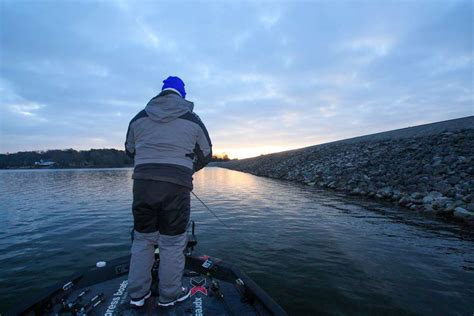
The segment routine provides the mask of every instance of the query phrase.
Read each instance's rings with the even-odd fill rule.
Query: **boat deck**
[[[279,305],[275,302],[243,272],[219,259],[206,256],[187,256],[185,270],[183,277],[183,284],[191,289],[191,296],[183,302],[178,303],[171,307],[159,307],[157,303],[159,282],[158,277],[159,257],[158,255],[152,270],[152,294],[143,307],[137,308],[130,305],[130,298],[128,292],[128,273],[130,256],[118,258],[108,262],[100,267],[95,267],[84,273],[73,276],[65,281],[57,284],[13,310],[6,315],[103,315],[107,316],[124,315],[192,315],[196,316],[211,315],[286,315]]]
[[[228,282],[216,280],[191,271],[187,271],[183,280],[183,284],[191,288],[191,297],[186,300],[171,307],[161,307],[157,306],[157,293],[155,292],[146,302],[145,306],[137,309],[130,306],[130,298],[127,291],[127,275],[123,276],[97,284],[91,286],[84,289],[78,289],[74,291],[68,296],[68,300],[73,303],[82,292],[87,289],[86,294],[82,295],[74,308],[76,309],[81,306],[87,307],[89,304],[89,309],[86,315],[105,315],[109,316],[116,315],[255,315],[255,310],[252,306],[242,302],[242,297],[236,289],[235,285]],[[52,314],[61,313],[61,307],[57,306],[52,312]],[[219,287],[213,286],[213,282]],[[97,306],[92,306],[97,302]]]

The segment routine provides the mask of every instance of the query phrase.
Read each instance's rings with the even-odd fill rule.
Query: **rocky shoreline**
[[[259,176],[302,182],[310,185],[348,193],[348,194],[389,201],[414,211],[421,211],[468,223],[474,226],[474,116],[464,118],[424,125],[349,139],[290,151],[216,164],[218,166],[250,173]]]

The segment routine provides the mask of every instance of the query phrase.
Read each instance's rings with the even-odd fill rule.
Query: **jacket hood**
[[[146,106],[145,110],[148,115],[150,119],[160,122],[168,122],[172,121],[176,119],[182,115],[188,112],[192,112],[194,106],[193,102],[188,101],[184,99],[180,96],[174,93],[163,95],[159,95],[150,100]]]

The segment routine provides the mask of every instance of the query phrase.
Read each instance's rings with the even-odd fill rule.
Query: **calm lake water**
[[[224,227],[195,199],[192,203],[192,217],[197,223],[198,247],[195,254],[208,254],[230,261],[246,272],[292,315],[329,314],[346,315],[387,314],[470,315],[474,314],[474,238],[460,227],[387,205],[348,197],[298,184],[259,177],[220,168],[206,168],[195,175],[195,191],[231,228]],[[130,245],[132,170],[128,169],[81,170],[40,170],[0,171],[0,311],[4,311],[27,295],[34,293],[100,260],[108,260],[128,253]]]

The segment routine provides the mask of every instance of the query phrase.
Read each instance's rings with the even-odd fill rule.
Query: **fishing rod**
[[[225,227],[230,229],[230,227],[222,221],[222,219],[217,216],[199,197],[192,191],[190,192],[195,196],[197,200],[199,200],[212,215],[222,223]]]

